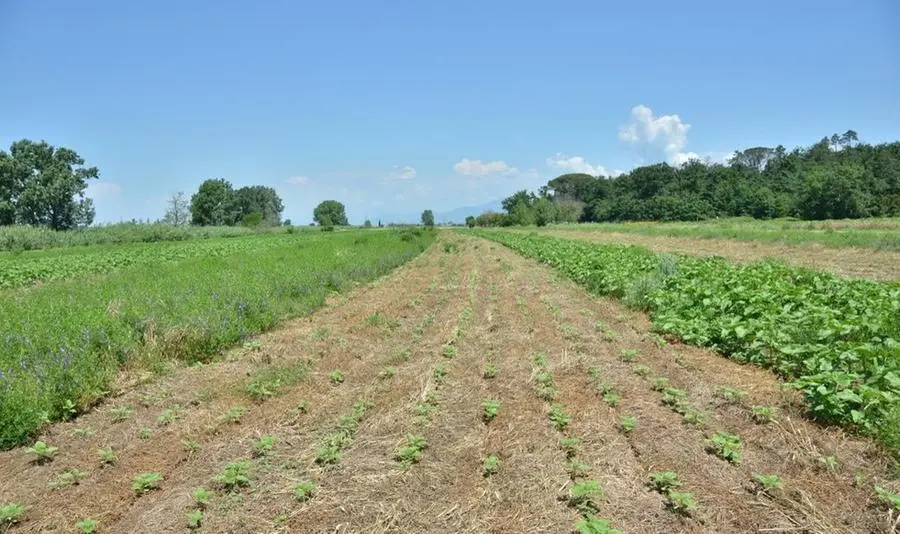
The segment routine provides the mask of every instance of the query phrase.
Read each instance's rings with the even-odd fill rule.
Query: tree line
[[[663,163],[638,167],[617,177],[594,176],[586,174],[564,174],[551,180],[537,192],[519,191],[502,201],[504,213],[488,212],[465,220],[468,226],[541,225],[564,222],[667,221],[688,221],[724,217],[747,216],[760,219],[791,217],[811,220],[892,216],[900,216],[900,142],[872,145],[859,142],[857,132],[850,131],[826,137],[813,145],[788,151],[784,146],[751,148],[736,152],[724,165],[693,160],[679,167]]]

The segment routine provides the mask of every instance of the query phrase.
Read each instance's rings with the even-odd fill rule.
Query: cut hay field
[[[889,422],[896,363],[884,355],[900,349],[891,330],[895,286],[792,271],[766,264],[746,271],[719,260],[663,259],[644,249],[611,247],[511,232],[358,232],[249,238],[285,241],[212,257],[180,257],[160,266],[139,262],[6,289],[2,317],[29,305],[35,318],[0,325],[0,342],[27,326],[46,348],[65,339],[103,370],[101,384],[80,399],[29,385],[41,379],[31,366],[14,372],[28,387],[0,390],[55,419],[10,432],[17,410],[0,411],[8,449],[0,453],[0,532],[306,532],[587,533],[754,532],[891,533],[900,523],[900,475]],[[807,359],[855,376],[816,412],[805,387],[785,388],[785,381],[808,375]],[[778,318],[788,339],[779,355],[766,349],[773,340],[768,303],[785,303],[806,300],[820,312],[806,323],[786,312]],[[121,327],[115,345],[77,344],[67,316]],[[873,346],[869,361],[831,359],[830,346],[855,356],[865,335]],[[735,283],[744,283],[757,313],[735,314]],[[819,338],[794,339],[820,320],[839,333]],[[825,299],[837,290],[852,306]],[[865,326],[848,316],[866,308]],[[57,362],[41,349],[34,361]],[[0,370],[19,362],[3,354]],[[851,395],[868,397],[862,411]],[[789,285],[803,291],[781,296]]]

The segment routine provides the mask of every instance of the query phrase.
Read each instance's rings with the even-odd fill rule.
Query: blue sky
[[[437,212],[490,202],[521,188],[533,189],[566,170],[610,174],[655,161],[677,162],[693,154],[719,160],[735,149],[761,145],[809,145],[823,136],[853,128],[864,142],[900,140],[900,5],[891,0],[756,1],[751,4],[717,1],[542,2],[518,1],[391,2],[193,1],[124,2],[120,0],[49,1],[3,0],[0,9],[0,146],[24,137],[74,149],[102,172],[100,181],[91,185],[99,222],[162,217],[166,198],[178,190],[191,194],[204,178],[225,177],[237,186],[260,183],[276,188],[286,204],[285,215],[296,223],[309,222],[314,205],[329,197],[345,202],[351,222],[432,208]]]

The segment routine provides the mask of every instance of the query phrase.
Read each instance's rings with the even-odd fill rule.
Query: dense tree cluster
[[[794,217],[809,219],[853,218],[900,215],[900,142],[878,145],[860,144],[856,132],[850,130],[843,134],[824,138],[812,146],[788,151],[783,147],[756,147],[737,152],[724,164],[710,164],[695,160],[677,167],[664,163],[638,167],[627,173],[613,178],[583,174],[566,174],[553,179],[536,194],[521,190],[503,201],[504,214],[489,212],[467,221],[468,225],[490,226],[544,224],[551,222],[656,220],[661,221],[710,219],[717,217],[748,216],[756,218]]]
[[[85,197],[88,180],[100,177],[97,167],[85,167],[83,159],[75,152],[66,148],[56,148],[43,141],[37,142],[23,139],[12,144],[9,153],[0,150],[0,225],[11,225],[16,224],[48,227],[55,230],[63,230],[90,225],[93,221],[95,214],[92,200]]]
[[[224,179],[208,179],[201,184],[197,193],[192,196],[190,202],[191,224],[203,226],[234,226],[239,224],[247,226],[280,226],[283,203],[274,188],[259,185],[243,187],[235,190],[230,182]],[[174,197],[170,204],[171,213],[175,204]]]

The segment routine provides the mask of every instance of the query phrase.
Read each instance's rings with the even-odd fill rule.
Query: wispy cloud
[[[458,174],[466,176],[483,176],[495,174],[506,175],[511,175],[518,174],[518,169],[509,165],[505,161],[499,160],[484,162],[480,160],[472,160],[465,158],[453,165],[453,170]]]
[[[402,180],[410,180],[416,178],[417,174],[416,169],[411,166],[407,165],[402,166],[398,165],[394,165],[393,170],[389,173],[389,177],[393,179]]]
[[[287,183],[296,186],[305,186],[311,184],[312,180],[308,177],[304,176],[293,176],[284,181]]]

